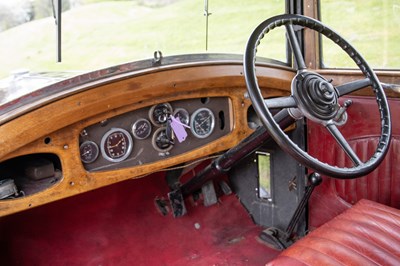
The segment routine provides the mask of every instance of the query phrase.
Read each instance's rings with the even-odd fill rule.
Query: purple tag
[[[186,125],[180,122],[179,119],[176,118],[171,115],[170,117],[171,119],[171,126],[175,135],[180,143],[186,140],[187,134],[185,128],[186,127],[191,128]]]

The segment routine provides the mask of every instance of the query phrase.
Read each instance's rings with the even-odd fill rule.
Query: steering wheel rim
[[[261,23],[252,33],[247,43],[244,58],[244,73],[248,92],[254,108],[261,121],[272,137],[283,150],[291,155],[295,160],[309,168],[313,169],[321,174],[340,179],[349,179],[363,176],[373,171],[382,162],[389,148],[391,136],[391,123],[389,106],[383,89],[376,75],[365,60],[351,44],[330,28],[316,20],[305,16],[284,14],[270,18]],[[368,86],[372,86],[378,106],[381,120],[381,132],[377,147],[374,153],[366,162],[362,162],[356,155],[333,122],[333,117],[338,113],[338,98],[342,96]],[[292,49],[297,68],[297,73],[292,82],[292,92],[290,96],[272,100],[264,100],[257,81],[255,67],[257,48],[265,34],[279,26],[286,26],[288,39]],[[307,28],[316,31],[330,39],[345,51],[357,65],[366,78],[361,80],[335,87],[319,74],[308,71],[302,55],[301,50],[294,32],[293,25]],[[285,108],[293,118],[298,119],[305,117],[325,126],[352,161],[354,166],[349,168],[330,165],[321,161],[305,152],[291,140],[275,120],[269,108]],[[304,80],[308,75],[308,80],[305,85]]]

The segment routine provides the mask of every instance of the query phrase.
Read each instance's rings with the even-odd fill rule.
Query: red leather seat
[[[281,253],[276,259],[266,265],[379,265],[400,265],[400,210],[396,209],[368,200],[360,200],[357,204],[352,207],[312,232]]]

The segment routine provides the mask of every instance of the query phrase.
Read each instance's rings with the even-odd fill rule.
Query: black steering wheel
[[[376,75],[356,49],[338,34],[317,20],[305,16],[284,14],[270,18],[261,23],[253,32],[248,41],[244,56],[244,71],[248,92],[254,108],[257,114],[269,133],[282,149],[303,165],[327,176],[343,179],[348,179],[363,176],[374,170],[382,161],[388,150],[391,137],[391,121],[388,103],[381,84]],[[361,161],[337,127],[335,119],[341,109],[337,98],[368,86],[372,87],[379,108],[381,124],[381,131],[379,141],[374,154],[365,162]],[[285,26],[287,37],[291,47],[296,65],[296,74],[291,83],[291,95],[287,97],[281,97],[264,100],[257,81],[255,64],[257,48],[265,34],[279,26]],[[295,33],[294,27],[299,28],[307,28],[316,31],[330,39],[345,51],[358,66],[366,78],[334,87],[329,81],[319,74],[307,69],[298,40]],[[320,124],[328,130],[353,163],[351,168],[333,166],[320,161],[307,153],[292,141],[275,120],[269,109],[280,108],[289,115],[296,119],[306,118]]]

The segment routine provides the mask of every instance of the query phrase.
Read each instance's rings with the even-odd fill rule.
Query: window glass
[[[213,1],[201,0],[137,0],[125,1],[79,0],[63,0],[62,27],[62,63],[56,63],[56,28],[53,13],[52,0],[1,0],[0,9],[0,79],[20,69],[27,69],[32,72],[47,71],[87,71],[136,60],[151,58],[156,50],[160,50],[164,56],[193,53],[228,53],[243,54],[247,40],[254,28],[262,21],[271,16],[285,13],[285,1],[277,0],[217,0]],[[286,61],[284,35],[268,50],[260,55]],[[208,17],[204,9],[208,2]]]
[[[366,0],[362,1],[354,0],[320,0],[321,5],[320,8],[322,22],[333,29],[353,45],[372,67],[378,69],[400,69],[400,0]],[[327,38],[323,38],[322,45],[322,63],[324,67],[331,68],[355,68],[356,66],[346,53],[342,52],[340,48]]]

